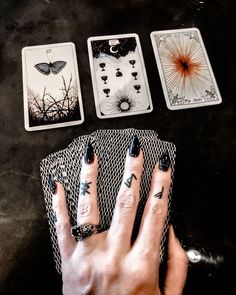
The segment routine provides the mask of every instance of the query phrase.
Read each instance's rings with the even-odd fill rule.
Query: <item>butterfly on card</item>
[[[45,75],[49,75],[50,73],[57,74],[65,67],[67,63],[64,61],[54,61],[56,62],[43,63],[39,63],[33,66],[39,71],[39,72]]]

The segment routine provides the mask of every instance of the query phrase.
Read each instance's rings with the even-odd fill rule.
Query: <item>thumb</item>
[[[187,277],[188,265],[188,258],[178,239],[176,238],[173,227],[171,224],[169,227],[168,246],[168,250],[167,271],[166,278],[164,284],[164,295],[181,295],[183,291],[185,283]]]

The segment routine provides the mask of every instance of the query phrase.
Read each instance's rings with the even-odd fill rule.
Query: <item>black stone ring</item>
[[[101,225],[100,224],[98,225],[87,223],[86,224],[76,225],[71,227],[71,233],[74,238],[78,241],[81,241],[89,237],[94,234],[96,234],[102,231],[101,229]]]

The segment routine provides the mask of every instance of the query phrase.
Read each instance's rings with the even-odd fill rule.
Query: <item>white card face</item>
[[[24,96],[24,114],[25,130],[31,131],[47,129],[77,125],[83,123],[84,119],[82,100],[76,54],[74,43],[68,43],[63,43],[26,47],[22,49],[23,84]]]
[[[134,34],[125,34],[121,35],[117,35],[96,37],[90,37],[88,40],[88,48],[95,103],[97,116],[101,119],[106,118],[126,116],[152,112],[153,108],[148,81],[145,67],[140,43],[138,35]]]
[[[170,110],[174,110],[220,104],[222,100],[208,57],[200,32],[197,28],[191,28],[189,29],[185,29],[161,31],[156,31],[151,33],[151,38],[154,51],[163,89],[164,94],[167,106]]]

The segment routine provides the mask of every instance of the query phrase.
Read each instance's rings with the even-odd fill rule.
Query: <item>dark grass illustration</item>
[[[72,75],[70,78],[67,85],[64,77],[62,75],[62,89],[61,87],[62,94],[60,98],[54,97],[51,93],[47,91],[46,87],[44,87],[42,95],[39,94],[28,88],[29,121],[29,125],[32,127],[42,125],[46,125],[59,123],[63,123],[71,121],[79,120],[81,119],[80,108],[78,97],[78,91],[76,85],[72,85]]]

